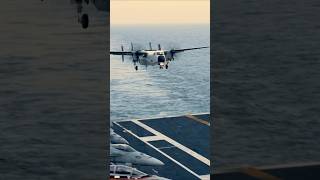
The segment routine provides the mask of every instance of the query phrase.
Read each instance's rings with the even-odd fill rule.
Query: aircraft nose
[[[115,135],[111,135],[111,143],[114,144],[129,144],[129,142],[125,139],[120,136]]]
[[[163,162],[153,157],[143,153],[140,153],[138,154],[134,157],[135,161],[134,165],[135,164],[138,164],[148,166],[163,166],[164,164]]]
[[[165,164],[163,162],[155,158],[151,157],[152,158],[148,158],[150,159],[148,160],[151,166],[162,166]]]
[[[129,143],[126,139],[122,138],[120,138],[117,140],[121,143],[119,144],[129,144]]]

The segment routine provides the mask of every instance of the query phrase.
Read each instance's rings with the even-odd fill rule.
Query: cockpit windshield
[[[116,147],[117,149],[128,152],[134,152],[135,151],[132,147],[128,146],[120,145]]]
[[[164,63],[165,61],[165,57],[162,55],[158,57],[158,62],[160,63]]]
[[[114,174],[123,175],[131,175],[136,177],[140,177],[148,175],[134,168],[128,166],[122,165],[110,165],[110,173]]]
[[[146,174],[136,169],[133,169],[132,175],[144,176],[148,174]]]

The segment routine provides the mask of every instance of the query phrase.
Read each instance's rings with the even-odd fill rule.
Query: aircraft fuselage
[[[140,53],[143,54],[139,59],[136,57],[133,57],[135,61],[137,61],[139,60],[139,63],[142,65],[152,65],[150,66],[159,65],[161,69],[162,68],[166,66],[169,62],[167,57],[166,56],[164,51],[162,50],[141,50]]]

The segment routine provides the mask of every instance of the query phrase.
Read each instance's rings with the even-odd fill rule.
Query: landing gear
[[[138,70],[138,66],[135,66],[135,70],[137,71]]]
[[[167,65],[166,63],[165,68],[168,69],[168,64]]]
[[[81,18],[80,24],[81,23],[83,29],[84,29],[88,28],[89,24],[89,18],[88,14],[83,14]]]
[[[77,6],[78,18],[78,22],[81,23],[83,29],[84,29],[88,28],[89,24],[89,18],[88,14],[82,14],[83,7],[82,4],[82,0],[76,0]],[[88,0],[84,0],[86,1],[84,2],[88,4],[89,2]],[[81,15],[81,19],[80,17]]]

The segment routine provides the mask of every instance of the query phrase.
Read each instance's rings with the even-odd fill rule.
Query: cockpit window
[[[161,62],[165,62],[165,57],[162,55],[158,57],[158,62],[160,63]]]
[[[118,166],[116,170],[116,173],[119,174],[131,174],[132,169],[130,168],[128,168],[124,166]]]
[[[135,151],[132,147],[128,146],[117,146],[116,148],[123,151],[130,152],[134,152]]]
[[[115,174],[122,175],[131,175],[140,177],[148,175],[134,168],[128,166],[120,165],[110,165],[110,170],[111,170],[110,172]]]
[[[135,169],[134,168],[132,174],[134,175],[145,176],[146,174],[142,172]]]
[[[134,152],[135,151],[132,147],[128,146],[126,147],[128,148],[126,148],[128,152]]]

